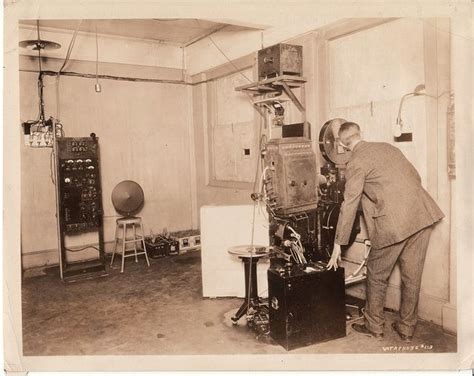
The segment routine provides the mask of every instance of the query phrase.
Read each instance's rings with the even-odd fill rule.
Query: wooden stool
[[[124,217],[116,220],[115,242],[111,262],[111,267],[113,265],[115,253],[116,253],[118,243],[122,242],[122,248],[121,257],[122,255],[121,271],[123,274],[124,268],[124,261],[126,257],[135,257],[135,262],[138,262],[138,255],[144,254],[145,256],[148,267],[150,266],[145,244],[143,227],[141,217]],[[131,243],[133,246],[133,253],[126,254],[127,250],[126,245]],[[141,242],[143,246],[143,251],[138,252],[137,246],[137,242]],[[131,229],[133,233],[133,237],[127,238],[127,231]],[[141,234],[137,234],[136,228],[139,227]],[[119,237],[120,232],[122,232],[122,237]],[[122,231],[120,231],[120,227],[122,227]]]

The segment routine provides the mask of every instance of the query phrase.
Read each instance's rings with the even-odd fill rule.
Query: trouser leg
[[[393,270],[395,264],[404,246],[404,242],[402,242],[380,249],[373,249],[370,254],[367,263],[366,298],[366,302],[364,315],[366,327],[374,333],[383,333],[384,323],[384,309],[388,280]]]
[[[408,336],[412,336],[414,332],[417,319],[417,311],[423,268],[432,228],[428,227],[418,232],[407,239],[405,246],[400,255],[399,260],[401,276],[401,291],[400,320],[398,324],[398,328],[401,333]]]

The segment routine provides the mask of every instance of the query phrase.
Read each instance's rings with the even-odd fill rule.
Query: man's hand
[[[341,260],[341,246],[338,244],[334,243],[334,245],[331,257],[326,267],[330,271],[333,267],[336,271],[338,267],[338,262],[342,261]]]

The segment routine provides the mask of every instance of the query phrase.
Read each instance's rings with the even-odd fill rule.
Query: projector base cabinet
[[[344,271],[342,267],[335,271],[319,271],[307,273],[296,266],[291,269],[290,273],[270,268],[268,271],[270,336],[287,350],[288,350],[346,336]]]

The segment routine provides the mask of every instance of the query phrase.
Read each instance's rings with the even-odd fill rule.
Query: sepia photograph
[[[84,3],[44,1],[6,1],[4,5],[4,257],[5,371],[175,370],[472,369],[472,175],[472,5],[467,1],[428,1],[415,4],[370,2],[361,8],[346,1],[330,3],[301,1],[243,2],[96,2]]]

